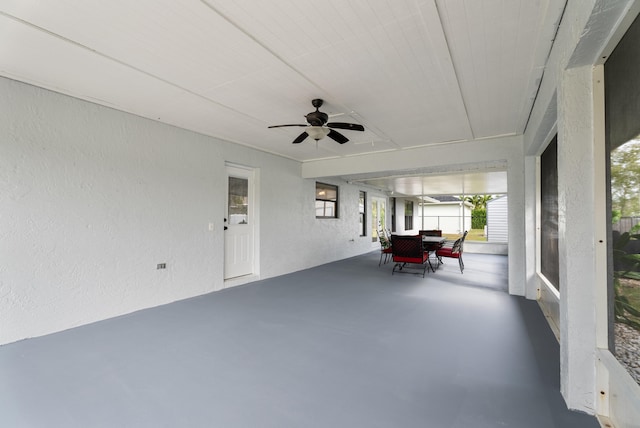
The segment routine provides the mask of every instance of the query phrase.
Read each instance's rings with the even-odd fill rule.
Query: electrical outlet
[[[160,263],[158,264],[157,265],[157,269],[166,269],[166,263]]]

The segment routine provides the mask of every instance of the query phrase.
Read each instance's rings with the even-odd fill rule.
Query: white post
[[[560,339],[561,391],[569,408],[592,413],[595,408],[595,387],[596,311],[596,271],[595,244],[596,238],[594,227],[596,217],[594,213],[595,164],[592,65],[567,70],[563,73],[558,93],[559,112],[558,127],[558,211],[560,294]]]

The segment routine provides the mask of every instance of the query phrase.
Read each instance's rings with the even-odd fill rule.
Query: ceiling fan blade
[[[298,136],[293,142],[293,144],[298,144],[305,140],[308,136],[308,133],[306,132],[304,132]]]
[[[364,127],[362,125],[358,124],[347,123],[337,122],[330,122],[332,123],[327,123],[326,126],[330,128],[343,129],[357,131],[364,131]]]
[[[305,127],[309,125],[307,124],[283,124],[285,125],[280,125],[268,126],[268,128],[289,127],[295,126],[300,127]]]
[[[330,139],[331,138],[340,144],[343,144],[349,141],[349,139],[343,135],[332,129],[331,129],[327,135]]]

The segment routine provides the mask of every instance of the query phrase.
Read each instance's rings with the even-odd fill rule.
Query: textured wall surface
[[[260,274],[263,279],[373,250],[371,237],[358,237],[358,188],[341,182],[341,219],[316,221],[314,209],[315,180],[302,180],[298,162],[228,143],[0,77],[0,299],[0,344],[37,336],[224,288],[222,223],[225,197],[225,161],[259,168],[260,241]],[[156,270],[157,263],[166,263],[166,270]],[[208,223],[214,223],[214,230],[209,232]]]

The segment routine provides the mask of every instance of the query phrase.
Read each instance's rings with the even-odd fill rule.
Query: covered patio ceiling
[[[350,175],[340,177],[350,183],[357,183],[383,191],[391,196],[402,197],[438,196],[447,195],[453,196],[483,194],[504,194],[508,193],[507,176],[507,167],[506,160],[473,164],[450,165],[433,168],[424,168],[409,170],[388,171],[375,173]]]
[[[388,192],[391,196],[429,196],[450,195],[455,196],[481,194],[507,194],[507,171],[492,171],[490,172],[479,172],[457,173],[430,175],[390,176],[358,180],[354,181]]]
[[[468,0],[376,0],[368,2],[325,1],[320,7],[313,1],[231,2],[218,0],[156,1],[149,0],[129,1],[67,0],[51,3],[33,0],[3,2],[0,8],[1,47],[0,75],[186,129],[302,162],[358,157],[426,146],[470,142],[481,146],[487,140],[523,134],[567,0],[472,1]],[[403,195],[497,193],[507,192],[505,171],[462,170],[449,166],[448,170],[422,172],[386,171],[371,177],[344,177],[348,180]],[[341,145],[327,137],[317,142],[308,137],[299,144],[291,143],[306,128],[297,126],[269,129],[268,125],[291,124],[306,125],[304,115],[312,111],[311,99],[324,99],[322,111],[328,113],[328,121],[361,124],[365,132],[341,131],[350,141]]]
[[[2,2],[0,9],[0,75],[158,121],[303,162],[397,151],[417,147],[466,141],[482,146],[484,140],[523,134],[567,0],[521,0],[499,1],[452,0],[375,0],[364,2],[283,0],[266,2],[208,0],[162,1],[150,0],[64,0],[53,2],[27,0]],[[312,111],[311,99],[324,99],[322,110],[331,122],[363,124],[365,131],[339,130],[350,140],[342,145],[328,137],[317,142],[310,138],[291,144],[306,127],[304,115]],[[302,126],[268,129],[268,125],[297,124]]]

